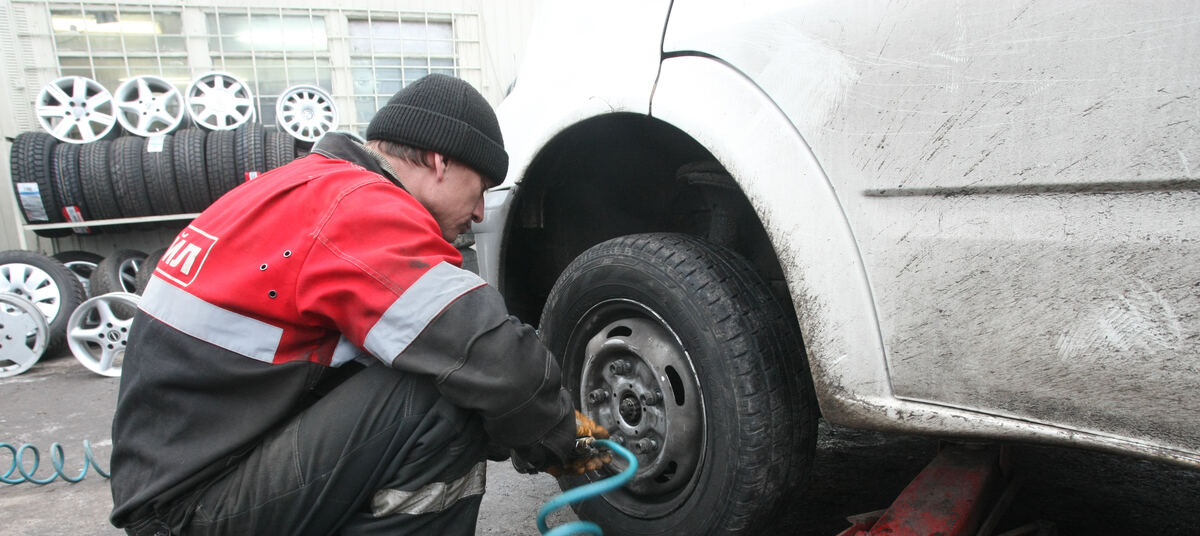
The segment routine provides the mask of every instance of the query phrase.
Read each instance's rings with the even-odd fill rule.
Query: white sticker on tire
[[[37,183],[31,183],[23,182],[16,184],[20,199],[20,203],[28,221],[33,222],[35,221],[46,222],[50,221],[45,210]]]
[[[165,140],[165,136],[161,135],[156,135],[147,139],[146,149],[148,153],[162,152]]]

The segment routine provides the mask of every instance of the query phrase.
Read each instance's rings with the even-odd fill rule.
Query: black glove
[[[611,461],[611,456],[606,453],[601,453],[591,446],[591,440],[607,438],[609,434],[604,428],[575,410],[571,438],[571,442],[565,445],[560,445],[557,451],[540,442],[533,445],[513,449],[512,462],[515,469],[519,472],[527,474],[546,472],[556,477],[565,474],[581,474],[589,470],[594,470]],[[554,429],[558,436],[562,436],[565,422]],[[562,441],[556,441],[549,444],[558,444]]]
[[[534,474],[546,471],[546,469],[563,463],[559,457],[549,449],[540,444],[531,445],[512,449],[511,461],[515,470],[520,473],[527,474]]]
[[[526,474],[532,474],[545,471],[549,467],[563,464],[570,456],[575,447],[576,437],[576,420],[573,412],[568,410],[567,414],[563,417],[561,421],[548,431],[538,440],[531,444],[512,448],[512,462],[515,469],[519,472]]]

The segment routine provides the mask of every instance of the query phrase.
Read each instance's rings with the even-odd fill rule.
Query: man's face
[[[453,160],[447,160],[444,166],[442,179],[437,181],[426,191],[423,203],[438,223],[444,238],[449,242],[453,242],[459,235],[470,231],[473,222],[482,222],[484,214],[483,198],[488,185],[481,175],[469,167]]]

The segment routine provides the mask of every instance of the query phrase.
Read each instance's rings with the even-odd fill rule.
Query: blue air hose
[[[581,502],[620,488],[633,478],[638,468],[637,458],[629,450],[610,440],[595,440],[594,445],[610,449],[625,459],[629,466],[619,474],[566,491],[547,502],[539,511],[536,524],[542,536],[565,536],[582,533],[586,534],[603,535],[602,529],[594,523],[587,521],[573,521],[552,529],[548,528],[545,519],[550,513],[562,507]]]
[[[594,523],[586,521],[573,521],[552,529],[547,526],[546,517],[555,510],[590,499],[620,488],[633,478],[638,468],[637,458],[628,450],[616,443],[608,440],[597,440],[595,444],[615,452],[627,461],[628,467],[617,475],[566,491],[550,500],[538,512],[537,523],[540,533],[545,536],[565,536],[581,533],[603,535],[601,528]],[[39,479],[34,476],[40,466],[40,452],[32,444],[25,444],[19,447],[6,443],[0,443],[0,449],[8,449],[13,458],[11,467],[0,478],[0,482],[11,484],[26,482],[41,485],[47,484],[59,478],[72,483],[82,481],[91,466],[105,479],[111,475],[100,467],[88,441],[83,440],[85,452],[83,468],[77,476],[67,475],[64,471],[64,455],[61,445],[56,442],[51,445],[51,461],[55,471],[49,477]],[[33,455],[32,468],[25,469],[25,453]],[[11,478],[14,472],[19,473],[19,477]]]
[[[110,475],[99,466],[93,453],[89,442],[84,439],[83,444],[85,451],[83,469],[78,475],[73,477],[68,475],[64,472],[64,456],[62,447],[56,442],[51,445],[50,456],[54,471],[50,476],[40,479],[35,477],[40,463],[40,454],[36,447],[30,444],[25,444],[19,447],[6,443],[0,443],[0,449],[7,449],[13,455],[12,466],[0,478],[0,482],[7,484],[17,484],[25,482],[41,485],[47,484],[60,477],[65,481],[74,483],[83,480],[91,466],[102,476],[108,479]],[[24,457],[27,452],[33,456],[32,467],[26,470]],[[15,477],[11,478],[15,472],[20,474]]]

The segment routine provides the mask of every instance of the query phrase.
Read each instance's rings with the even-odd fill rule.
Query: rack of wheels
[[[228,73],[212,72],[194,79],[185,94],[162,78],[146,75],[129,78],[112,93],[92,79],[74,76],[57,79],[40,90],[35,112],[43,131],[22,132],[13,139],[10,155],[12,186],[23,221],[22,228],[47,238],[156,229],[163,222],[191,219],[219,197],[248,180],[306,154],[316,139],[337,127],[338,115],[330,95],[315,85],[290,86],[277,100],[275,128],[266,128],[257,120],[249,84]],[[129,326],[142,288],[166,247],[150,253],[122,249],[105,258],[83,251],[61,252],[52,257],[22,250],[0,251],[0,348],[0,377],[19,374],[30,368],[43,354],[70,348],[72,354],[94,373],[117,377]]]

